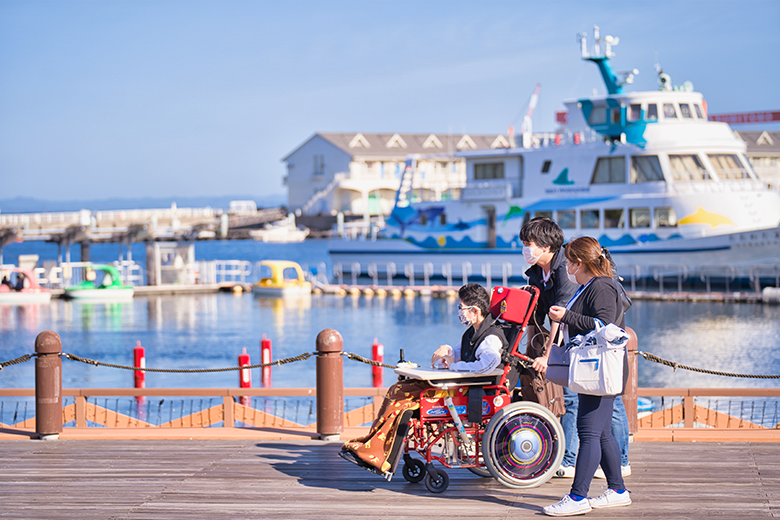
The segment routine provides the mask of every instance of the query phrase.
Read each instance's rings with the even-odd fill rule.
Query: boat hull
[[[747,276],[753,266],[780,263],[780,227],[720,235],[624,245],[612,245],[609,249],[621,275],[628,276],[639,271],[639,275],[650,276],[657,270],[669,272],[684,269],[690,275],[705,269],[732,266],[737,276]],[[360,273],[367,274],[369,264],[376,264],[376,271],[381,274],[386,273],[388,263],[394,263],[397,275],[404,276],[407,264],[415,264],[415,276],[419,281],[425,264],[432,264],[433,276],[442,277],[442,267],[450,263],[452,278],[461,278],[464,270],[474,278],[490,276],[494,279],[499,279],[503,276],[518,279],[529,266],[524,260],[521,248],[443,248],[437,249],[421,247],[402,239],[380,239],[363,241],[333,240],[329,245],[329,252],[334,265],[340,264],[344,273],[350,273],[359,266]]]
[[[66,290],[64,294],[67,298],[76,300],[87,301],[131,301],[134,295],[134,288],[130,287],[125,289],[86,289]]]
[[[40,292],[6,292],[0,293],[0,305],[18,305],[42,303],[49,303],[51,299],[51,292],[47,291]]]
[[[253,286],[252,291],[254,295],[266,297],[285,297],[294,296],[311,295],[311,286],[297,286],[275,287],[268,287],[270,286],[261,287]]]

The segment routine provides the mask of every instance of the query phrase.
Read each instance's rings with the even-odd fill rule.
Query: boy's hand
[[[454,357],[452,353],[452,348],[448,345],[441,345],[433,354],[431,360],[431,365],[433,368],[437,368],[437,363],[441,362],[442,368],[448,368],[455,362]]]

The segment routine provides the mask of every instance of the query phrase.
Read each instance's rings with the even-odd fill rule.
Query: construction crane
[[[531,148],[533,130],[532,129],[532,115],[538,101],[541,84],[537,83],[528,103],[528,107],[522,121],[520,129],[520,134],[523,148]],[[516,147],[516,144],[514,140],[514,126],[510,126],[508,132],[511,147]],[[515,120],[519,117],[519,113]]]

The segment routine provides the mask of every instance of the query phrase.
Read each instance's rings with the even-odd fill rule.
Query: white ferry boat
[[[332,241],[329,249],[334,265],[357,266],[420,263],[432,266],[432,274],[472,269],[479,276],[479,265],[504,265],[504,274],[519,276],[526,268],[517,234],[523,222],[538,215],[552,217],[563,229],[567,240],[582,235],[594,236],[611,251],[622,275],[629,270],[647,277],[659,266],[683,266],[689,274],[708,266],[731,266],[745,273],[748,265],[780,263],[780,193],[768,189],[757,177],[745,155],[746,146],[725,123],[708,121],[706,100],[688,84],[672,88],[671,78],[659,70],[659,91],[625,92],[624,87],[638,71],[616,74],[609,63],[617,37],[600,37],[596,26],[594,51],[588,52],[586,36],[580,34],[582,57],[599,67],[608,95],[566,102],[568,115],[564,130],[536,146],[458,152],[467,162],[467,184],[458,200],[409,202],[410,194],[400,189],[394,209],[382,233],[374,239]],[[500,277],[502,271],[493,269],[492,278]],[[414,169],[409,167],[404,175],[414,175]]]

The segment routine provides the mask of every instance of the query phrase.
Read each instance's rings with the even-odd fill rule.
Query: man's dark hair
[[[548,217],[535,217],[523,225],[519,233],[519,237],[522,242],[533,242],[540,247],[549,247],[551,253],[557,253],[563,245],[564,240],[564,236],[563,232],[557,223]]]
[[[459,299],[467,306],[474,306],[480,309],[483,317],[487,317],[489,310],[489,305],[490,297],[486,289],[477,283],[470,283],[461,287],[458,292]]]

